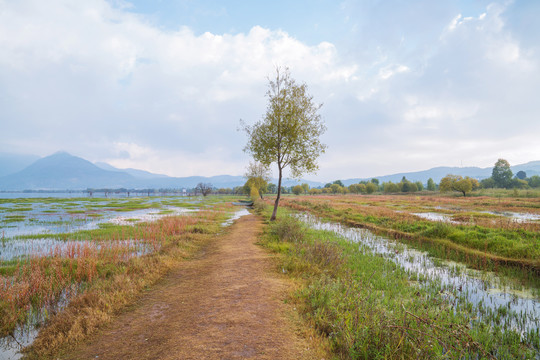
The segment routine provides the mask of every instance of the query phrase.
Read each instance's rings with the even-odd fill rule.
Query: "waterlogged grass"
[[[24,237],[39,239],[49,238],[67,242],[50,249],[45,256],[30,256],[0,262],[0,336],[9,335],[25,324],[32,324],[31,319],[45,317],[34,314],[46,312],[53,314],[30,349],[31,358],[42,358],[52,356],[58,349],[95,331],[97,327],[109,320],[112,314],[133,301],[139,293],[156,281],[175,264],[189,256],[222,229],[221,224],[235,208],[225,203],[224,199],[212,199],[212,205],[200,212],[178,216],[165,216],[153,222],[124,225],[106,224],[97,229],[60,234],[41,234]],[[78,289],[72,298],[66,299],[66,291],[74,286]],[[60,198],[46,202],[51,205],[63,202]],[[158,211],[162,206],[154,199]],[[57,313],[59,303],[63,304]]]
[[[344,359],[460,359],[464,358],[481,359],[498,358],[502,359],[531,358],[538,355],[539,343],[534,350],[534,338],[526,345],[516,331],[473,320],[476,314],[470,306],[461,306],[457,312],[454,308],[454,295],[446,291],[442,293],[440,284],[426,281],[421,274],[413,277],[396,264],[380,256],[374,255],[361,245],[348,241],[332,232],[312,230],[304,227],[281,209],[277,223],[270,223],[266,229],[263,244],[274,251],[282,254],[280,270],[300,280],[302,285],[295,295],[294,299],[306,319],[329,339],[337,356]],[[269,218],[270,212],[264,211],[265,218]]]
[[[515,222],[505,218],[493,222],[488,214],[476,218],[473,213],[464,213],[468,221],[456,223],[426,220],[412,214],[422,208],[441,208],[441,198],[429,199],[412,197],[375,197],[341,196],[330,197],[303,197],[298,199],[290,198],[284,199],[283,204],[291,208],[302,211],[308,211],[322,217],[351,226],[368,228],[373,231],[385,234],[431,252],[435,256],[466,262],[478,268],[494,270],[503,265],[512,265],[529,269],[528,277],[536,277],[540,269],[540,223]],[[460,200],[459,209],[479,207],[478,201],[485,201],[491,205],[492,199]],[[449,202],[446,198],[444,214],[453,213],[449,208]],[[516,206],[523,206],[524,201],[515,200]],[[529,205],[537,201],[527,199]],[[489,223],[479,221],[479,219],[488,219]],[[493,206],[485,205],[486,209],[493,209]],[[399,211],[395,210],[398,205]]]

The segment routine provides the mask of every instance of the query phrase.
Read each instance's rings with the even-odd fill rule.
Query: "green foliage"
[[[535,188],[540,187],[540,176],[536,175],[532,176],[528,179],[528,184],[531,188]]]
[[[515,178],[511,180],[511,188],[518,189],[525,189],[529,186],[527,181],[517,178]]]
[[[332,193],[335,194],[342,193],[343,191],[343,187],[336,183],[335,183],[330,186],[330,188]]]
[[[409,181],[409,179],[408,181],[404,175],[401,181],[398,185],[398,188],[399,186],[401,192],[414,192],[418,191],[418,188],[416,184]]]
[[[480,181],[480,184],[481,188],[486,189],[495,188],[496,186],[496,184],[492,177],[488,178],[487,178]]]
[[[244,175],[247,179],[247,180],[244,186],[244,192],[248,194],[252,194],[252,188],[255,188],[261,199],[263,199],[263,194],[267,192],[268,183],[270,179],[270,172],[268,168],[262,164],[257,162],[250,162],[246,170],[246,174]]]
[[[335,184],[336,184],[342,187],[346,187],[345,186],[341,180],[337,180],[332,183]]]
[[[521,180],[525,180],[527,176],[526,172],[524,171],[519,171],[516,173],[516,177]]]
[[[301,184],[301,185],[305,194],[307,194],[309,192],[310,188],[309,184],[305,183]]]
[[[433,179],[431,178],[429,178],[427,182],[427,190],[431,191],[435,191],[436,189],[436,185]]]
[[[298,178],[304,173],[317,171],[318,167],[316,160],[325,151],[326,147],[320,140],[320,136],[325,132],[326,128],[318,112],[321,106],[314,103],[312,96],[308,94],[306,83],[299,85],[291,77],[288,69],[282,70],[277,67],[275,80],[269,80],[269,88],[267,92],[268,100],[268,106],[264,118],[251,126],[242,123],[243,127],[248,136],[248,142],[243,150],[252,155],[255,160],[268,167],[273,163],[277,163],[279,178],[276,200],[274,206],[274,211],[271,219],[274,220],[277,213],[281,191],[281,181],[284,168],[289,167],[293,177]]]
[[[273,236],[280,241],[303,241],[304,237],[305,230],[301,223],[295,219],[289,216],[274,222],[269,225],[269,234]]]
[[[273,194],[275,194],[277,191],[277,186],[278,185],[271,183],[267,185],[267,189],[268,193]]]
[[[498,159],[498,161],[496,162],[492,171],[492,177],[497,187],[506,188],[510,187],[511,183],[512,175],[509,162],[503,159]]]
[[[398,185],[390,181],[389,182],[383,183],[383,191],[386,193],[395,193],[400,191],[400,189]]]
[[[378,190],[378,186],[374,183],[372,182],[370,182],[365,185],[365,191],[367,194],[371,194]]]
[[[473,189],[473,184],[478,187],[478,181],[474,179],[468,177],[464,178],[458,175],[450,174],[441,179],[439,187],[440,191],[445,192],[450,191],[454,191],[461,192],[464,197],[468,193]]]
[[[297,185],[292,188],[292,192],[296,195],[300,195],[300,194],[304,193],[304,190],[302,186],[301,185]]]
[[[259,197],[263,198],[262,197],[259,193],[259,191],[255,186],[251,186],[250,188],[250,192],[249,194],[252,201],[254,201],[258,199]]]

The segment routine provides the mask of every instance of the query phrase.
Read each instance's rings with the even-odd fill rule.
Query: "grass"
[[[392,262],[375,255],[358,245],[327,231],[317,231],[305,228],[289,216],[287,210],[280,209],[278,221],[267,226],[262,242],[264,246],[280,254],[281,261],[279,270],[300,281],[302,285],[294,297],[297,307],[309,323],[330,340],[335,357],[341,359],[452,359],[469,358],[488,359],[497,357],[503,359],[532,358],[540,345],[536,344],[536,349],[521,342],[518,333],[481,324],[471,327],[473,315],[466,306],[455,311],[450,297],[441,296],[438,284],[425,284],[421,277],[411,282],[410,275]],[[263,210],[266,220],[270,217],[270,210]]]
[[[233,208],[221,199],[212,199],[212,204],[202,211],[189,215],[163,217],[155,222],[135,224],[131,226],[109,225],[93,230],[64,234],[36,235],[41,238],[50,237],[68,240],[87,240],[87,242],[70,242],[67,249],[50,249],[49,256],[24,258],[0,263],[0,337],[12,333],[16,326],[27,323],[36,313],[51,312],[53,315],[27,352],[31,358],[46,358],[51,356],[63,346],[76,342],[94,332],[125,306],[133,302],[139,294],[165,274],[171,267],[190,256],[221,230],[221,223]],[[66,295],[67,289],[76,289],[66,309],[58,308],[58,301]],[[45,204],[63,204],[62,200],[55,199]],[[23,199],[22,203],[35,203],[37,199]],[[142,248],[146,255],[139,256]]]
[[[285,198],[282,204],[298,211],[309,211],[319,216],[351,226],[367,228],[375,232],[384,234],[413,245],[423,250],[427,250],[435,256],[466,262],[470,265],[485,270],[496,270],[502,266],[509,266],[526,270],[525,274],[527,278],[536,278],[540,270],[540,223],[518,223],[506,218],[492,217],[487,214],[477,215],[480,210],[496,210],[500,207],[539,212],[534,207],[540,199],[518,199],[508,200],[504,203],[493,202],[493,199],[450,199],[396,196],[322,196],[314,197]],[[431,210],[443,208],[444,214],[465,215],[467,222],[455,224],[425,220],[411,214],[427,209]],[[469,209],[477,209],[471,213]]]

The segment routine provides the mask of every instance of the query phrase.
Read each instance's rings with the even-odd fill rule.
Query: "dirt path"
[[[288,307],[282,301],[288,288],[288,282],[276,274],[271,260],[266,252],[254,244],[263,224],[255,216],[249,215],[237,220],[228,233],[215,240],[196,259],[184,262],[180,268],[169,275],[161,284],[144,296],[133,309],[118,317],[114,323],[86,344],[60,358],[67,359],[312,359],[320,358],[309,347],[309,342],[295,331],[293,322],[287,315]]]

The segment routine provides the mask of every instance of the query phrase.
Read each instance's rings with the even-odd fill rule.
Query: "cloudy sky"
[[[265,113],[267,80],[276,65],[288,66],[294,79],[307,84],[316,101],[324,104],[320,111],[328,129],[321,140],[328,145],[327,153],[320,158],[320,172],[304,177],[322,181],[383,175],[440,166],[492,166],[499,156],[515,164],[540,159],[540,7],[540,1],[427,0],[343,1],[327,0],[269,1],[171,0],[167,1],[117,0],[0,0],[0,152],[48,155],[61,149],[93,161],[104,161],[118,167],[133,167],[175,176],[242,174],[249,159],[242,149],[246,142],[245,134],[237,130],[240,118],[252,124]]]

